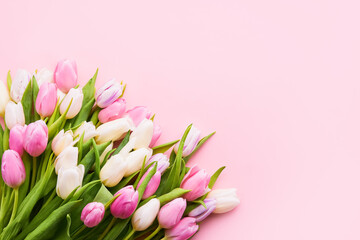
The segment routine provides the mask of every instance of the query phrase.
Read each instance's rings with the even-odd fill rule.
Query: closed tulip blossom
[[[5,109],[7,105],[10,100],[10,97],[9,92],[7,88],[3,82],[1,80],[0,83],[0,116],[3,117],[4,117],[5,113]]]
[[[26,131],[26,126],[16,125],[10,130],[9,137],[9,148],[19,153],[20,156],[22,156],[24,151],[23,143],[24,139],[25,129]]]
[[[103,124],[98,127],[96,131],[97,131],[97,135],[95,139],[98,144],[101,144],[110,141],[114,141],[122,139],[126,134],[128,131],[133,129],[133,124],[130,118],[121,118]]]
[[[160,206],[160,202],[157,198],[153,198],[155,199],[152,199],[144,205],[137,209],[134,214],[131,220],[132,222],[133,229],[136,231],[142,231],[148,229],[154,221],[159,211]]]
[[[56,157],[57,156],[66,148],[66,147],[74,145],[73,134],[71,130],[64,132],[64,129],[62,129],[54,138],[52,142],[52,149]]]
[[[124,175],[125,177],[129,176],[135,172],[141,169],[142,165],[145,159],[145,163],[148,161],[152,154],[152,149],[146,148],[142,148],[129,153],[129,154],[126,159],[127,168],[125,173]]]
[[[7,104],[5,111],[5,122],[8,128],[11,129],[16,125],[25,125],[25,118],[22,104],[20,102],[16,104],[15,102],[9,101]]]
[[[174,227],[181,219],[183,215],[186,208],[186,200],[182,198],[177,198],[161,207],[161,208],[158,214],[158,220],[159,224],[162,228],[169,229]]]
[[[166,155],[162,153],[158,153],[158,154],[153,155],[149,160],[146,165],[147,166],[153,162],[156,162],[157,164],[157,171],[158,171],[162,174],[168,168],[170,164],[169,159]]]
[[[118,82],[114,80],[109,80],[111,81],[106,82],[101,88],[97,90],[95,96],[97,105],[101,108],[104,108],[109,106],[117,100],[121,95],[123,90],[122,85]]]
[[[191,191],[185,194],[183,197],[189,201],[192,201],[202,196],[208,192],[209,190],[208,186],[210,179],[210,175],[203,169],[201,169],[195,165],[196,166],[192,167],[184,177],[181,183],[180,187],[184,189],[191,190]]]
[[[196,222],[200,222],[204,220],[207,217],[215,210],[216,206],[216,200],[214,199],[205,199],[204,202],[206,208],[202,205],[201,204],[196,208],[191,211],[188,215],[190,217],[194,217],[196,220]]]
[[[207,199],[214,199],[216,202],[216,207],[214,211],[214,213],[224,213],[228,212],[232,210],[238,205],[240,204],[240,200],[238,198],[236,194],[236,190],[235,188],[232,188],[228,189],[219,189],[213,190],[208,194]]]
[[[193,126],[192,126],[186,138],[183,149],[182,156],[185,157],[191,154],[197,145],[200,140],[200,134],[201,134],[200,130],[199,130]],[[179,152],[178,151],[179,143],[177,143],[174,148],[175,153]]]
[[[185,217],[176,225],[172,228],[165,231],[165,236],[164,240],[186,240],[190,238],[198,231],[199,227],[196,223],[196,219],[191,217]]]
[[[108,187],[113,187],[117,185],[120,182],[124,175],[127,170],[127,163],[123,157],[119,154],[112,156],[105,164],[101,169],[100,174],[100,179],[103,184]]]
[[[137,106],[127,111],[126,114],[131,118],[135,125],[136,126],[137,126],[145,119],[150,119],[152,113],[149,111],[147,107],[143,106]]]
[[[70,106],[69,110],[66,115],[66,119],[71,119],[75,117],[79,112],[81,109],[84,95],[83,94],[81,89],[77,88],[78,89],[72,88],[66,95],[63,100],[60,106],[60,113],[63,114],[64,114],[68,107]]]
[[[54,164],[56,174],[61,169],[59,168],[67,169],[72,167],[76,167],[78,162],[78,148],[76,147],[68,146],[59,154],[55,160]]]
[[[54,74],[54,81],[59,89],[63,92],[68,93],[70,89],[74,88],[77,84],[78,79],[77,68],[76,62],[72,60],[61,60],[63,61],[59,61],[56,67]]]
[[[84,175],[85,167],[81,164],[76,167],[67,168],[67,169],[60,168],[58,175],[56,189],[57,195],[63,199],[66,199],[71,192],[78,187],[81,187]]]
[[[98,118],[101,123],[105,123],[111,121],[121,118],[124,114],[126,109],[126,103],[125,99],[121,98],[119,99],[118,99],[110,105],[99,112]]]
[[[151,141],[149,145],[149,147],[153,148],[160,137],[162,133],[161,127],[158,124],[154,123],[153,129],[153,133]]]
[[[40,120],[37,121],[29,124],[26,128],[26,130],[24,136],[24,148],[31,156],[36,157],[42,154],[45,150],[47,145],[48,139],[48,130],[47,126],[44,121]]]
[[[53,72],[45,68],[40,69],[35,75],[35,78],[37,82],[39,87],[40,87],[45,83],[51,83],[53,82],[53,78],[54,74]]]
[[[160,184],[161,178],[161,173],[158,171],[156,171],[154,175],[151,178],[147,185],[142,197],[143,200],[146,199],[154,194],[157,190]],[[142,177],[139,182],[137,186],[137,190],[141,185],[142,183],[153,167],[150,167],[147,171]]]
[[[30,72],[29,74],[26,70],[20,69],[16,72],[14,79],[13,77],[12,82],[12,83],[10,91],[10,95],[13,101],[17,102],[16,103],[20,102],[24,93],[26,88],[28,85],[30,81],[31,77]]]
[[[12,150],[6,150],[3,154],[1,164],[1,171],[2,177],[6,185],[7,185],[12,188],[18,188],[25,180],[26,174],[24,165],[22,160],[20,156],[16,151]]]
[[[36,101],[36,110],[40,116],[44,117],[48,117],[52,115],[55,109],[57,101],[57,92],[56,85],[53,83],[46,83],[42,84],[39,90]]]
[[[125,219],[131,216],[135,210],[138,204],[139,196],[138,191],[135,191],[132,185],[123,188],[118,191],[114,196],[118,196],[111,205],[110,208],[111,214],[116,218]]]
[[[84,137],[83,141],[85,142],[96,136],[97,134],[95,126],[92,122],[83,122],[80,126],[75,132],[74,134],[80,138],[83,133],[84,135]]]
[[[83,209],[81,215],[81,221],[85,223],[83,224],[89,228],[91,228],[97,226],[102,220],[104,216],[105,210],[105,208],[103,204],[99,202],[90,202],[92,203],[88,203]]]
[[[152,139],[153,133],[153,123],[151,120],[145,119],[135,128],[135,130],[131,133],[130,138],[131,139],[135,139],[135,142],[134,149],[145,148],[149,147],[149,145]]]

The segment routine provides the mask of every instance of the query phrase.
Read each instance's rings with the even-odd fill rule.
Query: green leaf
[[[108,202],[114,197],[112,193],[102,184],[99,191],[95,197],[94,200],[96,202],[100,202],[104,204],[104,205]]]
[[[3,136],[3,151],[5,151],[9,149],[9,134],[10,130],[9,129],[6,125],[6,122],[5,124],[5,128]]]
[[[153,176],[156,172],[157,168],[157,163],[155,163],[155,167],[152,168],[149,172],[147,176],[146,176],[138,189],[139,197],[139,202],[140,202],[142,197],[149,182]]]
[[[84,165],[85,169],[85,174],[89,171],[94,164],[96,159],[94,148],[90,150],[81,161],[80,164]],[[96,148],[100,155],[101,155],[108,145],[110,145],[111,141],[104,143],[100,145],[96,145]]]
[[[36,121],[40,119],[40,115],[37,113],[36,108],[36,100],[38,95],[39,89],[38,83],[37,82],[35,78],[36,77],[33,77],[32,82],[32,89],[33,105],[33,109],[34,109],[31,119],[32,117],[32,122]]]
[[[116,149],[114,153],[112,154],[114,155],[118,154],[121,150],[129,141],[130,135],[130,131],[128,131],[126,135],[120,144]]]
[[[11,74],[10,73],[10,69],[7,74],[7,84],[9,91],[11,90],[12,82]]]
[[[65,229],[58,229],[61,230],[57,232],[59,232],[59,234],[55,234],[56,238],[55,236],[54,240],[72,240],[71,236],[70,235],[71,219],[70,215],[68,214],[67,213],[66,220],[66,224]]]
[[[97,107],[96,108],[93,113],[90,120],[95,126],[97,125],[99,120],[98,119],[99,111],[100,113],[101,109]]]
[[[72,123],[73,126],[77,126],[77,125],[82,123],[83,121],[87,121],[88,118],[91,112],[93,105],[94,107],[95,99],[93,98],[88,101],[89,102],[84,102],[83,106],[78,114],[75,118],[75,119]]]
[[[108,189],[114,194],[122,188],[128,185],[132,180],[139,172],[138,170],[137,172],[136,172],[125,178],[121,180],[119,184],[114,187]]]
[[[179,197],[180,197],[186,193],[191,191],[192,190],[188,190],[180,188],[175,188],[170,192],[160,196],[158,199],[159,200],[161,205],[163,205]]]
[[[93,76],[82,89],[83,95],[84,93],[83,103],[83,107],[94,98],[95,94],[95,85],[98,73],[98,68]]]
[[[208,187],[211,189],[212,189],[219,176],[225,168],[225,166],[224,166],[220,168],[211,176]]]
[[[191,157],[195,154],[206,141],[213,136],[216,132],[214,132],[210,134],[201,139],[191,154],[185,157],[184,158],[185,162],[187,163]]]
[[[111,230],[108,233],[105,237],[104,240],[110,240],[117,239],[118,237],[126,228],[127,227],[130,220],[130,218],[123,220],[121,219],[117,220],[115,224]],[[123,239],[122,237],[121,239]]]
[[[21,100],[21,105],[22,103],[25,119],[26,124],[27,124],[31,123],[31,118],[33,102],[32,93],[32,82],[35,78],[33,76],[33,80],[31,81],[30,80],[24,92],[23,96]]]
[[[158,153],[164,153],[178,142],[180,141],[178,140],[176,140],[174,141],[160,145],[153,148],[152,147],[153,151],[153,155],[157,154]]]
[[[99,152],[96,146],[95,140],[93,139],[92,138],[93,147],[95,155],[95,172],[98,178],[100,178],[100,157]]]

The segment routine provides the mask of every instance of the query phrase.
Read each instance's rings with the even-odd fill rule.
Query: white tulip
[[[63,115],[70,104],[71,101],[71,104],[71,105],[67,114],[66,113],[66,118],[69,119],[73,118],[78,114],[81,109],[84,95],[83,94],[81,89],[77,88],[78,89],[72,88],[66,95],[63,100],[60,106],[60,113]]]
[[[97,130],[97,135],[95,139],[98,144],[101,144],[110,141],[114,141],[119,140],[124,137],[125,134],[130,130],[132,130],[133,126],[132,120],[129,118],[121,118],[103,124],[98,127]]]
[[[136,139],[134,138],[132,139],[130,139],[126,145],[120,150],[119,154],[123,156],[125,158],[127,158],[129,154],[133,149],[135,145],[135,141]]]
[[[126,159],[127,167],[127,169],[124,175],[125,177],[129,176],[139,170],[140,170],[145,158],[145,163],[148,161],[152,154],[152,149],[146,148],[141,148],[139,149],[134,151],[130,153]]]
[[[56,157],[57,156],[65,149],[65,148],[69,146],[73,146],[75,142],[73,140],[73,134],[71,130],[64,132],[64,129],[62,129],[55,137],[52,142],[52,149]]]
[[[215,199],[216,201],[216,207],[214,211],[214,213],[224,213],[228,212],[232,210],[238,205],[240,204],[240,201],[237,196],[236,193],[237,190],[235,188],[231,188],[229,189],[221,189],[213,190],[208,194],[207,198],[210,199]]]
[[[127,168],[127,164],[125,160],[121,155],[117,154],[117,155],[112,156],[106,163],[103,167],[100,172],[100,179],[103,184],[108,187],[113,187],[117,185],[121,180],[122,179]]]
[[[152,225],[159,211],[160,207],[160,202],[157,198],[153,198],[155,199],[152,199],[147,203],[136,210],[132,218],[132,223],[133,229],[137,231],[141,231],[145,230]]]
[[[84,175],[85,167],[81,164],[76,167],[69,168],[65,169],[61,168],[60,169],[58,173],[58,176],[56,189],[57,195],[63,199],[66,199],[71,192],[78,187],[81,187]]]
[[[12,101],[9,101],[6,106],[5,111],[5,121],[8,128],[11,129],[17,124],[24,126],[25,124],[25,118],[22,104],[20,103],[22,102],[17,103],[17,104]]]
[[[152,139],[153,134],[153,130],[154,126],[153,121],[148,119],[144,119],[136,128],[131,134],[130,137],[130,139],[136,139],[134,149],[145,148],[147,148],[149,145]]]
[[[200,140],[200,136],[201,132],[196,127],[192,126],[185,140],[183,149],[182,156],[185,157],[191,154],[197,145]],[[178,151],[179,143],[178,143],[174,146],[174,150],[176,154]]]
[[[16,72],[14,79],[13,77],[12,82],[12,83],[10,91],[10,95],[13,100],[17,103],[21,101],[22,97],[29,82],[30,82],[31,76],[26,70],[20,69]]]
[[[35,80],[36,78],[39,88],[43,83],[48,82],[50,83],[53,82],[53,72],[45,68],[40,69],[35,75]]]
[[[97,134],[95,126],[92,122],[83,122],[77,130],[76,130],[74,134],[80,138],[84,132],[84,137],[83,141],[85,142],[96,136]]]
[[[59,168],[66,169],[76,167],[78,162],[78,148],[76,147],[68,146],[61,152],[55,160],[54,164],[55,166],[55,171],[57,175],[59,173],[57,172],[61,169]]]
[[[9,92],[5,84],[1,81],[0,82],[0,116],[3,117],[4,117],[5,113],[5,109],[7,104],[10,100],[10,97]]]

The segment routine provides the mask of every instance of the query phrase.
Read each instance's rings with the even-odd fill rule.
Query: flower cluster
[[[31,74],[24,70],[18,70],[13,79],[8,72],[7,86],[0,81],[0,116],[4,118],[4,128],[0,128],[0,152],[1,160],[0,195],[0,240],[23,239],[151,239],[190,239],[199,229],[199,223],[213,213],[224,213],[232,210],[240,203],[235,189],[212,189],[224,166],[211,175],[196,165],[188,166],[188,162],[194,154],[214,133],[201,138],[201,131],[191,125],[186,129],[181,139],[158,145],[157,142],[162,133],[161,127],[154,120],[155,115],[144,106],[138,106],[129,109],[123,96],[127,85],[112,79],[99,88],[95,88],[97,73],[82,87],[78,85],[77,64],[70,60],[63,60],[58,63],[54,72],[44,69]]]

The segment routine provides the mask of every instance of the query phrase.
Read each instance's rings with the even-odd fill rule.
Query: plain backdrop
[[[179,138],[188,124],[193,123],[206,135],[216,129],[217,133],[188,165],[197,164],[212,173],[220,166],[228,166],[216,184],[217,188],[236,187],[242,202],[236,210],[228,214],[212,216],[201,224],[201,232],[193,239],[296,240],[338,239],[355,240],[360,239],[360,75],[359,66],[360,62],[359,1],[306,0],[302,1],[277,0],[203,1],[51,1],[14,1],[0,1],[0,79],[5,81],[7,71],[22,68],[32,71],[45,67],[53,70],[60,59],[69,58],[77,60],[79,76],[82,84],[90,78],[99,66],[98,86],[113,77],[129,84],[125,96],[129,106],[146,105],[156,114],[156,120],[163,128],[162,143]]]

